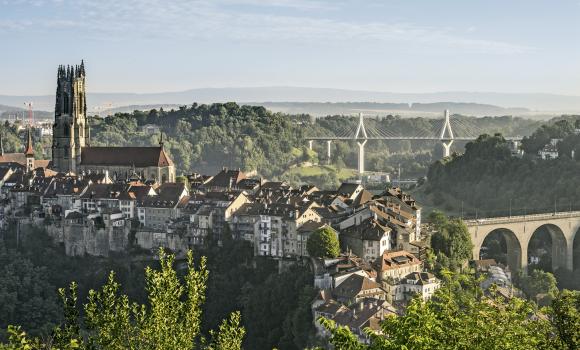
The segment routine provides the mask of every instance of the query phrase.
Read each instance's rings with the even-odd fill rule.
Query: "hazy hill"
[[[385,115],[389,114],[407,116],[441,117],[443,110],[448,109],[455,113],[464,115],[485,116],[516,115],[525,115],[530,113],[530,110],[523,108],[504,108],[492,105],[472,103],[439,102],[437,103],[415,103],[411,104],[403,103],[381,103],[365,102],[321,103],[291,102],[266,102],[253,104],[261,105],[273,111],[278,111],[293,114],[310,114],[318,116],[323,115],[346,114],[355,114],[360,112],[370,115]]]
[[[511,109],[527,108],[533,111],[543,111],[567,113],[580,112],[580,96],[572,96],[545,94],[465,92],[416,93],[396,93],[325,88],[283,87],[241,87],[239,88],[204,88],[175,92],[136,94],[138,93],[88,93],[88,99],[89,107],[92,113],[106,109],[135,105],[155,105],[204,103],[234,101],[241,103],[259,102],[263,104],[295,102],[311,103],[318,102],[337,102],[342,103],[356,101],[365,101],[374,103],[403,104],[414,103],[429,104],[450,101],[457,103],[480,104],[496,106]],[[54,107],[54,95],[36,96],[12,96],[0,95],[0,104],[12,106],[22,106],[25,101],[34,101],[35,109],[51,111]],[[463,111],[467,114],[480,115],[480,109],[473,105],[473,112]]]
[[[0,113],[7,112],[24,111],[24,109],[22,108],[11,106],[0,104]]]

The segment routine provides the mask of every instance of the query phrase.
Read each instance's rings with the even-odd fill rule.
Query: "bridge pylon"
[[[368,140],[368,136],[364,124],[364,118],[363,113],[359,113],[359,122],[355,133],[354,138],[357,142],[359,148],[358,157],[358,169],[359,177],[363,175],[365,170],[364,165],[365,161],[364,157],[365,155],[364,148]],[[363,140],[361,141],[358,140]]]
[[[359,177],[363,175],[365,170],[364,161],[365,161],[364,156],[364,147],[368,140],[365,140],[361,142],[357,140],[357,144],[359,148],[358,159],[358,169]]]
[[[449,110],[446,109],[444,112],[444,122],[440,133],[440,137],[439,137],[443,147],[443,157],[450,157],[450,152],[451,146],[454,141],[454,137],[450,121],[450,115]]]

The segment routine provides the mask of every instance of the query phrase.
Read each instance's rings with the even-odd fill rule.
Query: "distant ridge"
[[[24,111],[24,109],[23,108],[11,106],[0,104],[0,113],[7,112],[11,112]]]
[[[323,88],[287,87],[241,87],[237,88],[208,88],[192,89],[178,92],[150,93],[141,94],[135,93],[89,93],[87,97],[91,113],[100,110],[133,105],[137,106],[146,105],[181,105],[194,103],[205,103],[234,101],[240,103],[257,102],[263,104],[298,102],[304,103],[347,102],[364,102],[398,104],[419,103],[423,104],[438,103],[449,101],[456,103],[483,104],[516,110],[523,109],[528,109],[532,111],[544,111],[568,113],[580,113],[580,96],[571,96],[548,94],[473,92],[402,93]],[[36,96],[12,96],[0,95],[0,104],[11,106],[19,106],[28,101],[34,101],[35,109],[49,111],[54,108],[54,95]]]

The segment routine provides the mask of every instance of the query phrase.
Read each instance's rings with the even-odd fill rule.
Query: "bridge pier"
[[[524,250],[522,247],[521,252],[521,261],[519,265],[521,270],[525,276],[528,272],[528,253],[527,246]]]
[[[572,239],[567,241],[566,254],[565,268],[572,272],[574,269],[574,263],[573,259],[574,255],[574,244],[573,246],[574,240],[573,236],[572,235]]]
[[[449,140],[447,141],[442,141],[443,153],[443,158],[449,157],[451,153],[450,151],[451,147],[452,143],[453,145],[454,140]]]
[[[327,140],[327,158],[330,164],[331,152],[331,146],[332,140]]]
[[[309,149],[312,150],[313,150],[313,140],[309,140],[308,143],[309,141]]]
[[[364,165],[364,147],[367,142],[367,140],[362,141],[364,142],[357,142],[359,148],[358,163],[358,170],[359,176],[362,176],[365,170]]]
[[[551,252],[552,262],[552,270],[555,271],[559,268],[566,268],[568,258],[570,257],[567,254],[567,240],[562,228],[557,226],[547,225],[546,224],[546,228],[550,235],[551,240],[552,244]]]

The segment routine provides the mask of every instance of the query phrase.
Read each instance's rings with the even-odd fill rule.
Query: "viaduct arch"
[[[479,259],[481,249],[485,239],[493,232],[500,232],[506,240],[507,245],[508,265],[514,270],[522,270],[527,271],[528,263],[528,246],[533,235],[541,228],[545,227],[552,240],[552,265],[554,270],[560,267],[573,270],[574,265],[573,258],[574,240],[580,228],[580,212],[563,212],[559,213],[553,213],[480,219],[464,221],[470,234],[474,246],[473,251],[473,259]]]

